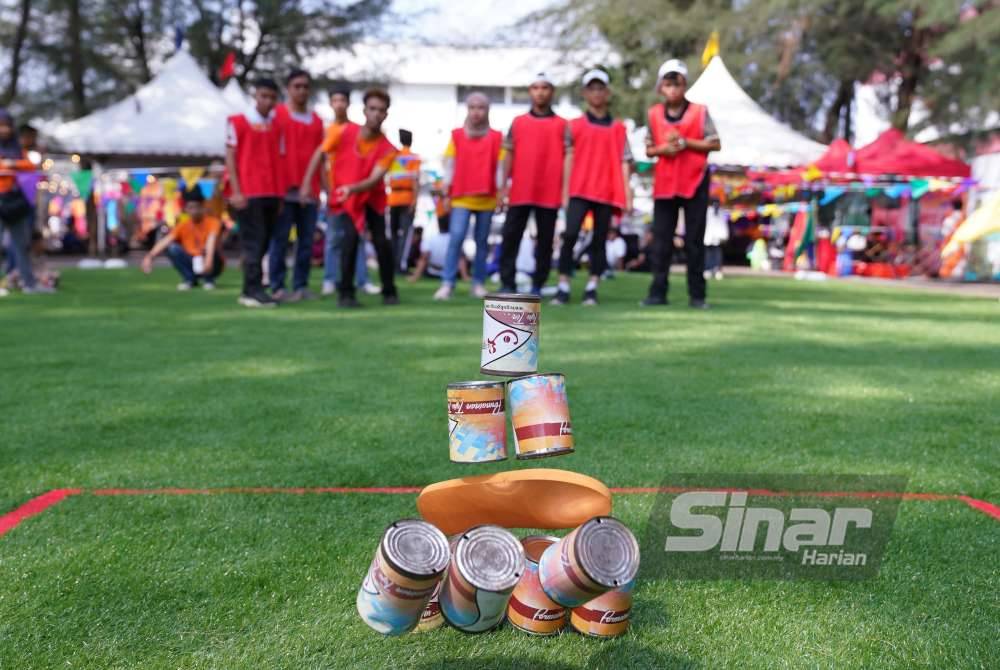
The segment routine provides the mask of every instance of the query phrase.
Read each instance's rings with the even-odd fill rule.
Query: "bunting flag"
[[[803,179],[808,182],[818,181],[823,175],[822,171],[814,165],[810,165],[807,169],[803,175]]]
[[[895,184],[885,189],[885,194],[889,197],[895,199],[901,198],[909,192],[910,188],[908,184]]]
[[[914,199],[918,199],[930,191],[930,181],[927,179],[916,179],[910,182],[911,193]]]
[[[214,196],[216,180],[208,178],[210,179],[200,179],[198,182],[198,186],[206,200],[210,199]]]
[[[33,208],[36,203],[37,188],[42,176],[40,172],[19,172],[15,174],[16,180],[21,191]]]
[[[829,187],[825,189],[824,194],[819,204],[823,206],[830,204],[845,193],[845,189],[840,187]]]
[[[804,231],[798,243],[795,256],[797,258],[806,252],[807,248],[816,243],[816,230],[818,222],[818,203],[813,199],[806,214],[806,222]]]
[[[86,198],[90,193],[93,183],[93,174],[92,170],[78,170],[70,175],[73,182],[76,187],[78,192],[81,197]]]
[[[704,48],[701,60],[703,66],[707,66],[712,59],[719,54],[719,34],[717,30],[713,30]]]
[[[170,199],[176,194],[178,187],[178,180],[171,178],[161,179],[160,182],[162,189],[163,197],[166,199]]]
[[[203,167],[183,167],[178,170],[185,184],[185,190],[189,190],[193,188],[204,175],[207,169]]]
[[[235,75],[235,65],[236,57],[235,52],[230,51],[227,55],[218,73],[218,77],[220,81],[224,81]]]

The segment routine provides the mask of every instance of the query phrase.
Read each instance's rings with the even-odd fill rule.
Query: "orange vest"
[[[688,150],[684,150],[674,156],[658,156],[654,173],[654,199],[667,199],[677,197],[692,198],[704,178],[708,163],[708,154]],[[675,124],[670,122],[665,118],[664,106],[661,102],[648,109],[648,126],[652,133],[653,143],[658,146],[666,144],[671,136],[676,133],[687,139],[704,140],[704,126],[706,114],[706,107],[690,102],[681,120]]]
[[[421,165],[421,158],[412,152],[409,147],[404,147],[398,152],[388,173],[388,178],[390,191],[388,197],[388,205],[391,207],[412,205],[415,201],[417,184]]]

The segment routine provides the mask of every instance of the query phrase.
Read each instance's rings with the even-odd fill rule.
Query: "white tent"
[[[252,103],[251,99],[243,90],[235,78],[231,78],[221,92],[225,99],[236,112],[242,112],[248,109]]]
[[[719,134],[722,146],[722,151],[710,154],[710,163],[720,166],[751,167],[788,167],[808,164],[821,156],[827,147],[808,138],[770,116],[742,89],[729,72],[720,57],[715,56],[697,80],[688,90],[687,97],[693,102],[706,105]]]
[[[167,62],[156,76],[132,95],[121,101],[87,116],[59,126],[52,134],[54,140],[66,151],[100,157],[104,156],[137,157],[162,156],[186,157],[190,156],[209,157],[222,156],[224,152],[226,118],[237,111],[205,75],[189,53],[181,50]]]

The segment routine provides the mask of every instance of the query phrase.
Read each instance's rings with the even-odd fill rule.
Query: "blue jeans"
[[[327,228],[324,238],[324,282],[339,283],[340,248],[343,241],[343,233],[336,224],[336,216],[329,216]],[[358,287],[364,287],[368,282],[367,260],[366,253],[366,245],[359,243],[356,260],[355,282]]]
[[[493,210],[474,211],[463,208],[452,208],[450,220],[450,233],[449,244],[445,260],[442,283],[451,286],[455,285],[462,246],[467,234],[471,218],[475,216],[474,237],[476,244],[476,251],[472,271],[473,282],[479,284],[485,283],[486,277],[486,261],[488,249],[488,239],[492,220]]]
[[[224,266],[224,262],[220,254],[217,251],[214,257],[212,271],[210,275],[196,275],[194,271],[192,258],[179,243],[174,242],[168,246],[166,253],[170,260],[185,282],[192,285],[196,285],[199,279],[214,282],[217,277],[222,273]]]
[[[32,289],[36,283],[32,268],[30,248],[33,220],[30,216],[18,221],[11,222],[0,220],[0,243],[2,243],[4,229],[8,230],[10,237],[10,245],[6,248],[7,254],[8,272],[16,268],[19,273],[22,285]]]
[[[294,259],[293,290],[307,289],[311,264],[312,242],[317,219],[317,205],[313,203],[302,204],[285,200],[269,249],[269,273],[271,290],[284,289],[286,273],[286,255],[291,229],[295,225],[297,239]]]

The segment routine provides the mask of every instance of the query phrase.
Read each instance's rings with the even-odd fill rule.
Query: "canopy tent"
[[[689,100],[707,106],[720,136],[722,150],[709,155],[710,163],[721,166],[770,168],[779,168],[807,164],[819,158],[825,152],[825,146],[808,138],[770,116],[744,91],[734,79],[719,56],[715,56],[686,94]]]
[[[124,100],[82,118],[59,126],[53,133],[53,139],[65,151],[92,156],[105,163],[131,163],[138,162],[164,164],[191,157],[221,157],[224,153],[226,117],[238,111],[205,75],[189,53],[179,50],[153,79]]]
[[[907,139],[904,133],[894,128],[890,128],[882,133],[875,141],[859,149],[855,154],[855,165],[852,172],[877,175],[886,174],[903,176],[944,177],[964,178],[971,176],[971,168],[966,162],[950,158],[925,145]]]
[[[221,92],[225,99],[236,112],[244,112],[251,104],[251,99],[243,90],[235,78],[231,78]]]
[[[822,156],[807,166],[778,172],[758,171],[748,171],[748,176],[754,179],[761,179],[771,184],[777,185],[784,184],[795,184],[806,181],[806,172],[808,168],[813,166],[823,172],[844,173],[849,171],[855,160],[854,151],[850,144],[841,137],[832,142]]]

